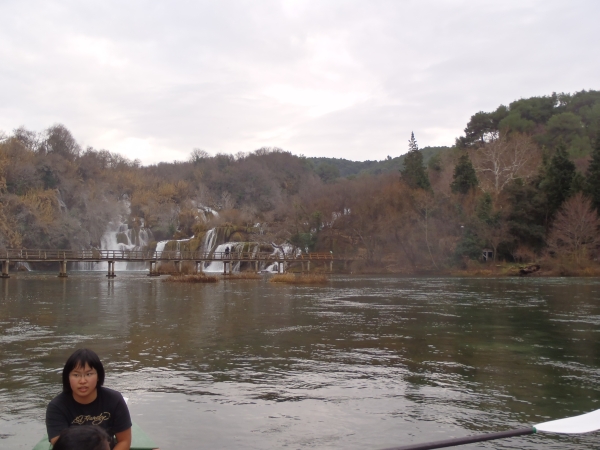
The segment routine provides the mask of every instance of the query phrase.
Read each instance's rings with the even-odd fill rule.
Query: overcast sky
[[[39,131],[59,122],[68,127],[81,145],[117,152],[146,164],[187,159],[193,148],[202,148],[211,154],[249,152],[264,146],[276,146],[297,154],[346,158],[354,160],[377,159],[404,154],[412,130],[421,146],[452,145],[472,115],[524,97],[600,88],[599,1],[508,0],[500,1],[311,0],[127,1],[26,1],[0,0],[0,129],[8,133],[20,126]]]

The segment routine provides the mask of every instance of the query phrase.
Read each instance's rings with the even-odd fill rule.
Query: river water
[[[140,273],[121,273],[112,281],[99,273],[71,272],[68,279],[58,279],[55,273],[18,273],[0,282],[0,449],[31,449],[44,433],[43,418],[47,402],[60,391],[60,372],[68,355],[78,347],[92,347],[102,358],[107,372],[106,385],[129,397],[132,416],[163,449],[303,449],[376,449],[520,427],[600,409],[600,279],[471,279],[457,278],[335,277],[325,286],[286,286],[263,281],[233,280],[210,284],[165,283]],[[531,449],[582,449],[598,446],[600,433],[576,436],[537,435],[471,445],[464,448]]]

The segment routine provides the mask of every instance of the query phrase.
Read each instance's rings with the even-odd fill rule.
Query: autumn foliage
[[[221,226],[221,238],[254,242],[266,246],[286,243],[303,252],[328,252],[354,260],[348,271],[370,270],[415,273],[467,266],[469,261],[481,261],[484,248],[495,261],[528,261],[546,255],[550,258],[569,258],[580,263],[597,257],[600,162],[600,144],[593,134],[600,126],[590,111],[600,110],[600,97],[593,91],[568,97],[558,96],[526,104],[525,99],[491,113],[475,114],[455,147],[421,152],[414,137],[397,151],[406,155],[379,162],[355,163],[366,170],[352,172],[352,161],[300,157],[276,148],[232,155],[218,154],[214,156],[196,148],[187,161],[146,166],[105,150],[82,149],[65,126],[57,125],[39,133],[20,128],[0,137],[0,248],[48,248],[77,249],[98,247],[109,222],[125,221],[133,229],[149,228],[155,240],[193,238],[184,245],[196,248],[209,228]],[[582,118],[583,129],[559,134],[565,111]],[[584,96],[591,110],[577,108]],[[535,105],[541,112],[531,112]]]

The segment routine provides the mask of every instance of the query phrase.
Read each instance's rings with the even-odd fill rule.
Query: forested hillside
[[[378,175],[383,173],[396,172],[402,169],[405,154],[395,157],[389,156],[385,159],[381,161],[353,161],[341,158],[311,157],[306,159],[312,163],[316,173],[325,181],[333,181],[337,178],[342,177],[348,177],[364,175]],[[419,149],[423,155],[424,164],[428,165],[429,161],[441,152],[449,150],[451,147],[426,147]]]
[[[280,149],[260,149],[250,153],[209,155],[201,150],[193,150],[188,161],[145,166],[105,150],[82,149],[66,126],[55,125],[39,133],[22,128],[0,136],[0,248],[98,248],[109,223],[124,220],[132,229],[150,228],[154,241],[198,236],[214,226],[237,226],[248,231],[236,238],[276,244],[288,243],[303,251],[328,251],[358,257],[353,270],[426,271],[456,267],[481,258],[483,249],[491,250],[493,259],[511,261],[553,260],[574,265],[586,264],[598,256],[600,192],[600,91],[582,91],[571,95],[561,94],[517,100],[492,112],[475,113],[453,147],[418,149],[418,129],[407,144],[398,144],[398,153],[382,161],[351,162],[343,159],[298,157]]]

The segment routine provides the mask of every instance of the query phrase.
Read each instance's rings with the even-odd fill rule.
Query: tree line
[[[47,248],[76,249],[98,247],[109,222],[122,219],[132,227],[150,227],[156,240],[197,236],[213,226],[238,226],[261,230],[251,239],[265,243],[288,243],[302,251],[328,251],[357,258],[356,268],[411,272],[461,266],[480,259],[485,248],[495,260],[530,262],[540,258],[559,259],[580,265],[597,258],[600,199],[600,91],[583,91],[572,94],[555,94],[518,100],[488,113],[475,113],[453,147],[420,149],[415,134],[410,136],[407,153],[379,161],[354,162],[341,159],[306,158],[275,148],[264,148],[248,153],[210,155],[199,148],[192,151],[188,160],[145,166],[106,150],[82,149],[65,125],[55,125],[39,133],[22,127],[0,137],[0,248]]]

